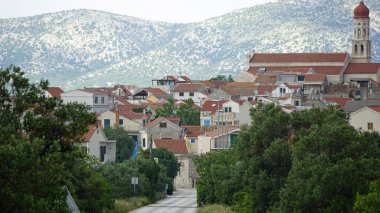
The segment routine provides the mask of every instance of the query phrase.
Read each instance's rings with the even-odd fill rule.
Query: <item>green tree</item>
[[[178,160],[173,153],[163,148],[159,148],[161,149],[153,149],[152,152],[152,156],[158,158],[158,163],[166,168],[167,173],[166,176],[170,178],[170,181],[166,184],[169,184],[168,193],[168,194],[172,194],[174,186],[173,185],[174,178],[176,177],[178,172],[180,168],[180,164],[179,164]]]
[[[192,99],[188,99],[181,103],[177,109],[176,115],[181,118],[182,125],[200,125],[200,110],[198,107],[194,107],[194,103]]]
[[[95,115],[88,113],[88,107],[77,104],[70,104],[66,105],[56,98],[48,98],[43,95],[48,85],[48,81],[42,81],[38,83],[30,83],[28,79],[24,77],[24,73],[17,67],[12,66],[4,70],[0,70],[0,124],[1,128],[0,141],[0,159],[2,163],[0,167],[0,184],[2,188],[0,192],[0,206],[3,212],[23,212],[27,211],[34,212],[46,211],[53,212],[64,212],[68,210],[64,199],[66,192],[63,186],[67,186],[71,191],[81,210],[85,212],[100,212],[105,208],[112,208],[113,202],[109,195],[108,186],[103,177],[99,176],[95,167],[83,149],[75,145],[87,130],[87,126],[95,121]],[[88,204],[96,201],[97,205],[89,206]]]
[[[286,113],[279,107],[272,104],[260,104],[257,107],[251,110],[252,125],[250,127],[242,128],[239,137],[239,141],[237,145],[237,152],[239,160],[242,164],[243,173],[242,177],[245,188],[241,191],[248,193],[252,200],[250,209],[254,212],[265,212],[279,201],[279,191],[282,187],[290,169],[292,164],[289,144],[287,142],[290,132],[290,115]],[[236,205],[235,209],[240,208]]]
[[[122,162],[122,161],[130,159],[131,156],[134,148],[135,147],[135,143],[125,130],[121,127],[115,127],[113,128],[109,127],[104,129],[104,132],[106,136],[109,140],[116,140],[116,162]]]
[[[368,213],[377,212],[380,208],[380,181],[376,180],[378,181],[371,181],[369,185],[369,191],[367,194],[363,195],[357,194],[354,206],[357,211],[359,212]]]
[[[312,121],[303,120],[305,127],[301,128],[298,133],[291,142],[293,165],[284,188],[281,190],[279,206],[281,211],[290,212],[308,212],[312,211],[325,212],[349,212],[353,210],[356,193],[364,193],[370,180],[374,180],[378,177],[379,173],[377,169],[380,165],[378,157],[380,139],[377,133],[369,133],[359,132],[349,125],[347,117],[340,109],[334,107],[324,110],[318,110],[314,109],[309,111],[301,112],[300,116],[305,113],[305,117],[315,117],[315,123]]]
[[[230,205],[232,204],[233,194],[238,191],[241,187],[239,169],[236,168],[239,167],[239,164],[233,150],[227,150],[218,152],[204,154],[195,158],[195,163],[199,177],[196,187],[197,189],[197,201],[199,206],[215,203],[222,203]]]
[[[228,78],[224,75],[217,75],[217,77],[214,77],[209,80],[210,82],[217,81],[225,81],[234,82],[234,81],[231,75],[228,76]]]
[[[176,108],[175,104],[173,99],[169,99],[168,103],[165,103],[162,108],[158,108],[156,111],[156,117],[171,117],[175,116]]]

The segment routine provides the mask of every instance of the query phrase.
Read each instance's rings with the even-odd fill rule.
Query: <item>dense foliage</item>
[[[135,196],[141,196],[149,198],[153,202],[165,193],[165,188],[166,184],[171,184],[175,175],[173,177],[172,173],[177,173],[179,168],[177,159],[174,156],[174,154],[165,150],[153,150],[153,155],[151,156],[148,152],[140,150],[136,159],[123,161],[122,163],[108,163],[102,166],[100,170],[101,172],[111,185],[114,199],[120,199]],[[138,183],[135,187],[131,184],[131,177],[138,177]],[[154,157],[158,157],[158,164],[154,159]]]
[[[163,107],[156,110],[156,117],[170,117],[177,116],[181,118],[181,124],[184,125],[199,125],[200,123],[200,109],[194,105],[194,101],[192,99],[188,99],[186,100],[178,106],[175,105],[173,100],[171,98],[168,103],[165,103]]]
[[[355,210],[362,212],[371,212],[379,206],[380,200],[378,182],[380,175],[380,135],[376,132],[359,132],[349,125],[347,116],[341,109],[334,107],[326,109],[314,108],[310,110],[288,114],[272,104],[259,104],[256,109],[251,109],[252,125],[241,129],[237,147],[231,150],[203,155],[196,160],[197,170],[201,178],[197,181],[198,205],[217,203],[232,205],[234,210],[238,212],[351,212]]]
[[[79,146],[75,145],[87,131],[87,126],[95,121],[95,115],[88,113],[87,106],[76,104],[64,104],[56,98],[47,98],[44,94],[48,86],[48,82],[30,83],[20,68],[12,66],[4,70],[0,70],[0,158],[1,162],[0,167],[0,183],[1,187],[0,194],[0,207],[3,212],[67,212],[67,207],[65,200],[66,193],[64,186],[68,187],[78,206],[84,212],[101,212],[106,208],[112,208],[113,202],[109,186],[105,180],[95,169],[99,166]]]
[[[234,82],[234,80],[230,74],[227,78],[225,75],[217,75],[217,77],[214,77],[209,80],[210,82],[217,81],[223,81]]]
[[[108,127],[104,129],[105,136],[106,134],[107,139],[112,140],[116,140],[116,162],[123,162],[123,161],[131,158],[133,150],[136,144],[133,140],[124,129],[120,127],[116,127],[112,128]]]
[[[180,165],[177,159],[174,154],[175,153],[169,152],[167,149],[161,148],[158,149],[153,149],[152,152],[152,156],[158,159],[158,163],[166,168],[167,172],[166,176],[169,178],[168,187],[168,191],[166,192],[170,195],[171,195],[174,189],[173,183],[174,179],[177,175],[178,172],[180,168]]]

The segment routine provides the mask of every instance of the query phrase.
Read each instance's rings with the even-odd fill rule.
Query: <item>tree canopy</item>
[[[35,212],[47,211],[52,212],[67,212],[67,207],[65,201],[66,192],[64,186],[68,187],[79,207],[84,212],[100,212],[107,208],[111,208],[113,204],[110,192],[109,186],[105,180],[96,170],[97,165],[93,159],[86,154],[85,150],[75,145],[87,131],[88,125],[95,122],[95,115],[88,112],[87,106],[76,104],[64,104],[56,98],[47,98],[44,94],[48,86],[48,82],[30,83],[20,68],[13,66],[0,71],[0,124],[1,128],[0,141],[0,172],[0,184],[2,188],[0,192],[0,206],[3,212],[22,212],[26,211]]]
[[[168,103],[165,103],[163,107],[157,109],[156,114],[157,117],[172,117],[177,116],[181,118],[181,124],[184,125],[200,125],[200,109],[194,105],[194,101],[192,99],[188,99],[186,100],[178,106],[175,105],[173,100],[171,98]]]
[[[308,110],[288,114],[282,111],[280,107],[270,104],[259,104],[256,108],[251,110],[252,126],[241,128],[237,146],[231,150],[226,151],[227,155],[222,152],[212,153],[200,156],[196,161],[197,169],[201,179],[197,180],[198,204],[222,203],[233,206],[234,210],[238,212],[351,212],[357,210],[361,212],[371,212],[379,206],[378,182],[380,163],[380,135],[376,132],[364,132],[356,130],[349,125],[347,114],[341,108],[331,107],[324,109],[315,108]],[[221,189],[226,192],[220,194]]]

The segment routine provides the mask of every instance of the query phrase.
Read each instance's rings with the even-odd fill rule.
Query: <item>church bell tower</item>
[[[369,10],[364,3],[363,0],[361,0],[358,6],[354,10],[353,23],[353,27],[354,33],[353,31],[352,48],[352,53],[351,55],[353,63],[371,63],[371,41],[369,36],[370,34],[370,25]]]

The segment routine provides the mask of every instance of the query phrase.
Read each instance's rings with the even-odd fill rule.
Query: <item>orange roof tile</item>
[[[164,95],[168,95],[168,93],[167,93],[162,90],[158,88],[152,88],[148,87],[150,88],[144,88],[145,90],[152,94]]]
[[[354,100],[351,98],[324,98],[327,102],[334,103],[338,104],[341,108],[345,108],[343,107],[345,106],[347,102],[352,101]]]
[[[59,87],[48,87],[48,90],[47,90],[49,94],[50,94],[54,97],[60,97],[61,93],[65,92]]]
[[[207,111],[216,112],[218,110],[222,109],[222,105],[228,101],[226,100],[216,101],[208,100],[204,102],[201,108],[201,111]],[[219,105],[219,109],[218,107]]]
[[[326,75],[324,74],[307,74],[306,76],[305,74],[305,78],[304,81],[307,82],[325,82],[326,80]]]
[[[178,92],[181,91],[200,91],[206,86],[202,83],[180,83],[182,84],[177,84],[173,90],[174,91]]]
[[[94,133],[95,133],[96,127],[95,125],[90,125],[86,128],[88,128],[88,130],[86,134],[81,137],[83,138],[81,138],[83,142],[89,142]]]
[[[279,67],[273,66],[275,67],[271,67],[267,66],[269,67],[265,67],[268,72],[277,72],[296,73],[301,73],[306,74],[310,69],[314,70],[314,72],[318,74],[333,75],[338,75],[342,72],[344,67],[342,66],[312,66],[306,67],[302,66],[298,67]],[[256,75],[260,67],[252,67],[247,71],[250,73],[254,75]]]
[[[188,152],[185,141],[184,140],[166,139],[155,139],[154,142],[156,148],[164,148],[171,152],[172,152],[175,154],[188,154]]]
[[[380,106],[370,106],[368,107],[375,111],[380,113]]]
[[[298,62],[344,62],[348,56],[348,53],[255,53],[252,57],[250,61],[250,63],[277,63]]]
[[[204,134],[206,132],[203,127],[199,126],[183,126],[181,127],[187,130],[186,133],[187,137],[198,137],[200,135]]]
[[[278,86],[268,85],[259,85],[257,88],[259,95],[267,95],[265,94],[270,93]]]
[[[254,82],[257,83],[276,83],[278,79],[278,75],[274,75],[265,74],[261,75],[258,75]]]
[[[347,74],[375,74],[379,71],[380,67],[380,63],[349,63],[344,73]]]

